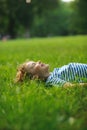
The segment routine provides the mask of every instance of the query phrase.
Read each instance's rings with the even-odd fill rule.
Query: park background
[[[69,2],[65,2],[61,0],[33,0],[30,2],[26,2],[26,0],[15,0],[16,1],[10,0],[0,0],[0,37],[7,36],[8,38],[12,38],[33,37],[47,37],[63,35],[62,36],[72,35],[83,34],[87,34],[87,1],[85,0],[72,0]]]
[[[62,1],[56,0],[32,0],[31,3],[28,3],[24,0],[0,0],[0,61],[0,130],[87,130],[87,87],[81,87],[77,85],[73,88],[64,89],[61,87],[54,86],[50,87],[46,87],[44,83],[30,80],[26,80],[22,83],[15,84],[14,81],[16,74],[18,66],[22,63],[29,60],[33,60],[35,61],[40,60],[50,65],[50,72],[56,67],[60,67],[71,62],[87,63],[87,14],[86,16],[87,8],[87,0],[78,0],[72,1],[67,3]]]

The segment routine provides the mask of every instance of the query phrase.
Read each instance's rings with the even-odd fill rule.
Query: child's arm
[[[70,87],[74,87],[78,85],[78,86],[82,87],[86,87],[87,85],[87,83],[79,83],[73,84],[69,82],[66,83],[62,86],[65,88]]]
[[[67,83],[67,82],[57,77],[50,77],[52,78],[48,78],[48,80],[46,82],[46,86],[50,86],[48,85],[59,87],[64,86],[62,85]]]

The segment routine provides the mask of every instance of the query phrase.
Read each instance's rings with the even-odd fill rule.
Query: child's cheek
[[[40,66],[38,65],[35,66],[35,71],[36,71],[40,70]]]

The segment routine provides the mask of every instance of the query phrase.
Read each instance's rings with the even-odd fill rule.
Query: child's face
[[[40,61],[36,62],[32,61],[30,61],[26,63],[26,71],[34,75],[35,74],[39,76],[44,76],[49,73],[49,65],[41,62]]]

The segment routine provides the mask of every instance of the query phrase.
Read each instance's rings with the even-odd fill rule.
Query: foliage
[[[31,60],[36,60],[34,61],[40,60],[46,63],[50,64],[50,70],[52,71],[55,67],[59,67],[66,64],[70,62],[78,62],[87,63],[87,49],[86,51],[87,45],[87,36],[77,36],[73,37],[69,36],[71,37],[60,37],[50,38],[36,39],[38,38],[31,39],[4,41],[0,41],[0,96],[0,129],[3,130],[3,129],[10,130],[74,130],[72,129],[79,130],[83,130],[87,129],[87,93],[86,88],[79,88],[81,87],[77,86],[74,88],[64,89],[60,87],[61,88],[54,87],[48,88],[47,89],[43,83],[39,83],[36,81],[25,81],[24,83],[20,84],[14,84],[13,80],[15,76],[16,72],[16,69],[18,65],[28,59]]]
[[[70,6],[71,5],[67,4],[61,2],[58,7],[58,8],[55,9],[47,12],[44,16],[40,17],[36,16],[34,22],[33,26],[31,30],[31,36],[41,36],[39,37],[43,36],[41,37],[47,36],[51,36],[64,35],[68,35],[70,33],[69,30],[70,21],[69,18],[71,14],[70,7]]]
[[[32,36],[30,37],[38,36],[42,37],[47,36],[51,36],[66,35],[83,34],[87,34],[87,14],[86,16],[87,8],[87,1],[85,0],[76,0],[73,2],[65,3],[60,0],[32,0],[32,2],[28,4],[27,2],[26,4],[26,0],[14,0],[16,1],[10,0],[0,0],[0,36],[3,35],[9,35],[12,37],[10,38],[21,37],[27,36],[26,37]]]
[[[73,15],[72,19],[73,23],[72,27],[75,32],[79,34],[87,34],[87,13],[86,15],[87,9],[87,0],[75,0],[75,2],[73,4]]]
[[[29,4],[27,4],[25,0],[18,0],[12,1],[14,0],[10,1],[12,0],[1,0],[0,3],[0,11],[2,18],[1,16],[0,27],[3,31],[0,32],[1,33],[6,33],[10,35],[14,38],[17,34],[19,30],[21,27],[22,25],[22,28],[25,28],[25,30],[30,29],[32,25],[34,17],[38,14],[40,16],[45,12],[46,14],[46,11],[51,9],[55,7],[56,6],[57,6],[58,1],[56,0],[40,0],[42,1],[36,0],[33,1]],[[2,27],[5,26],[5,29]]]

